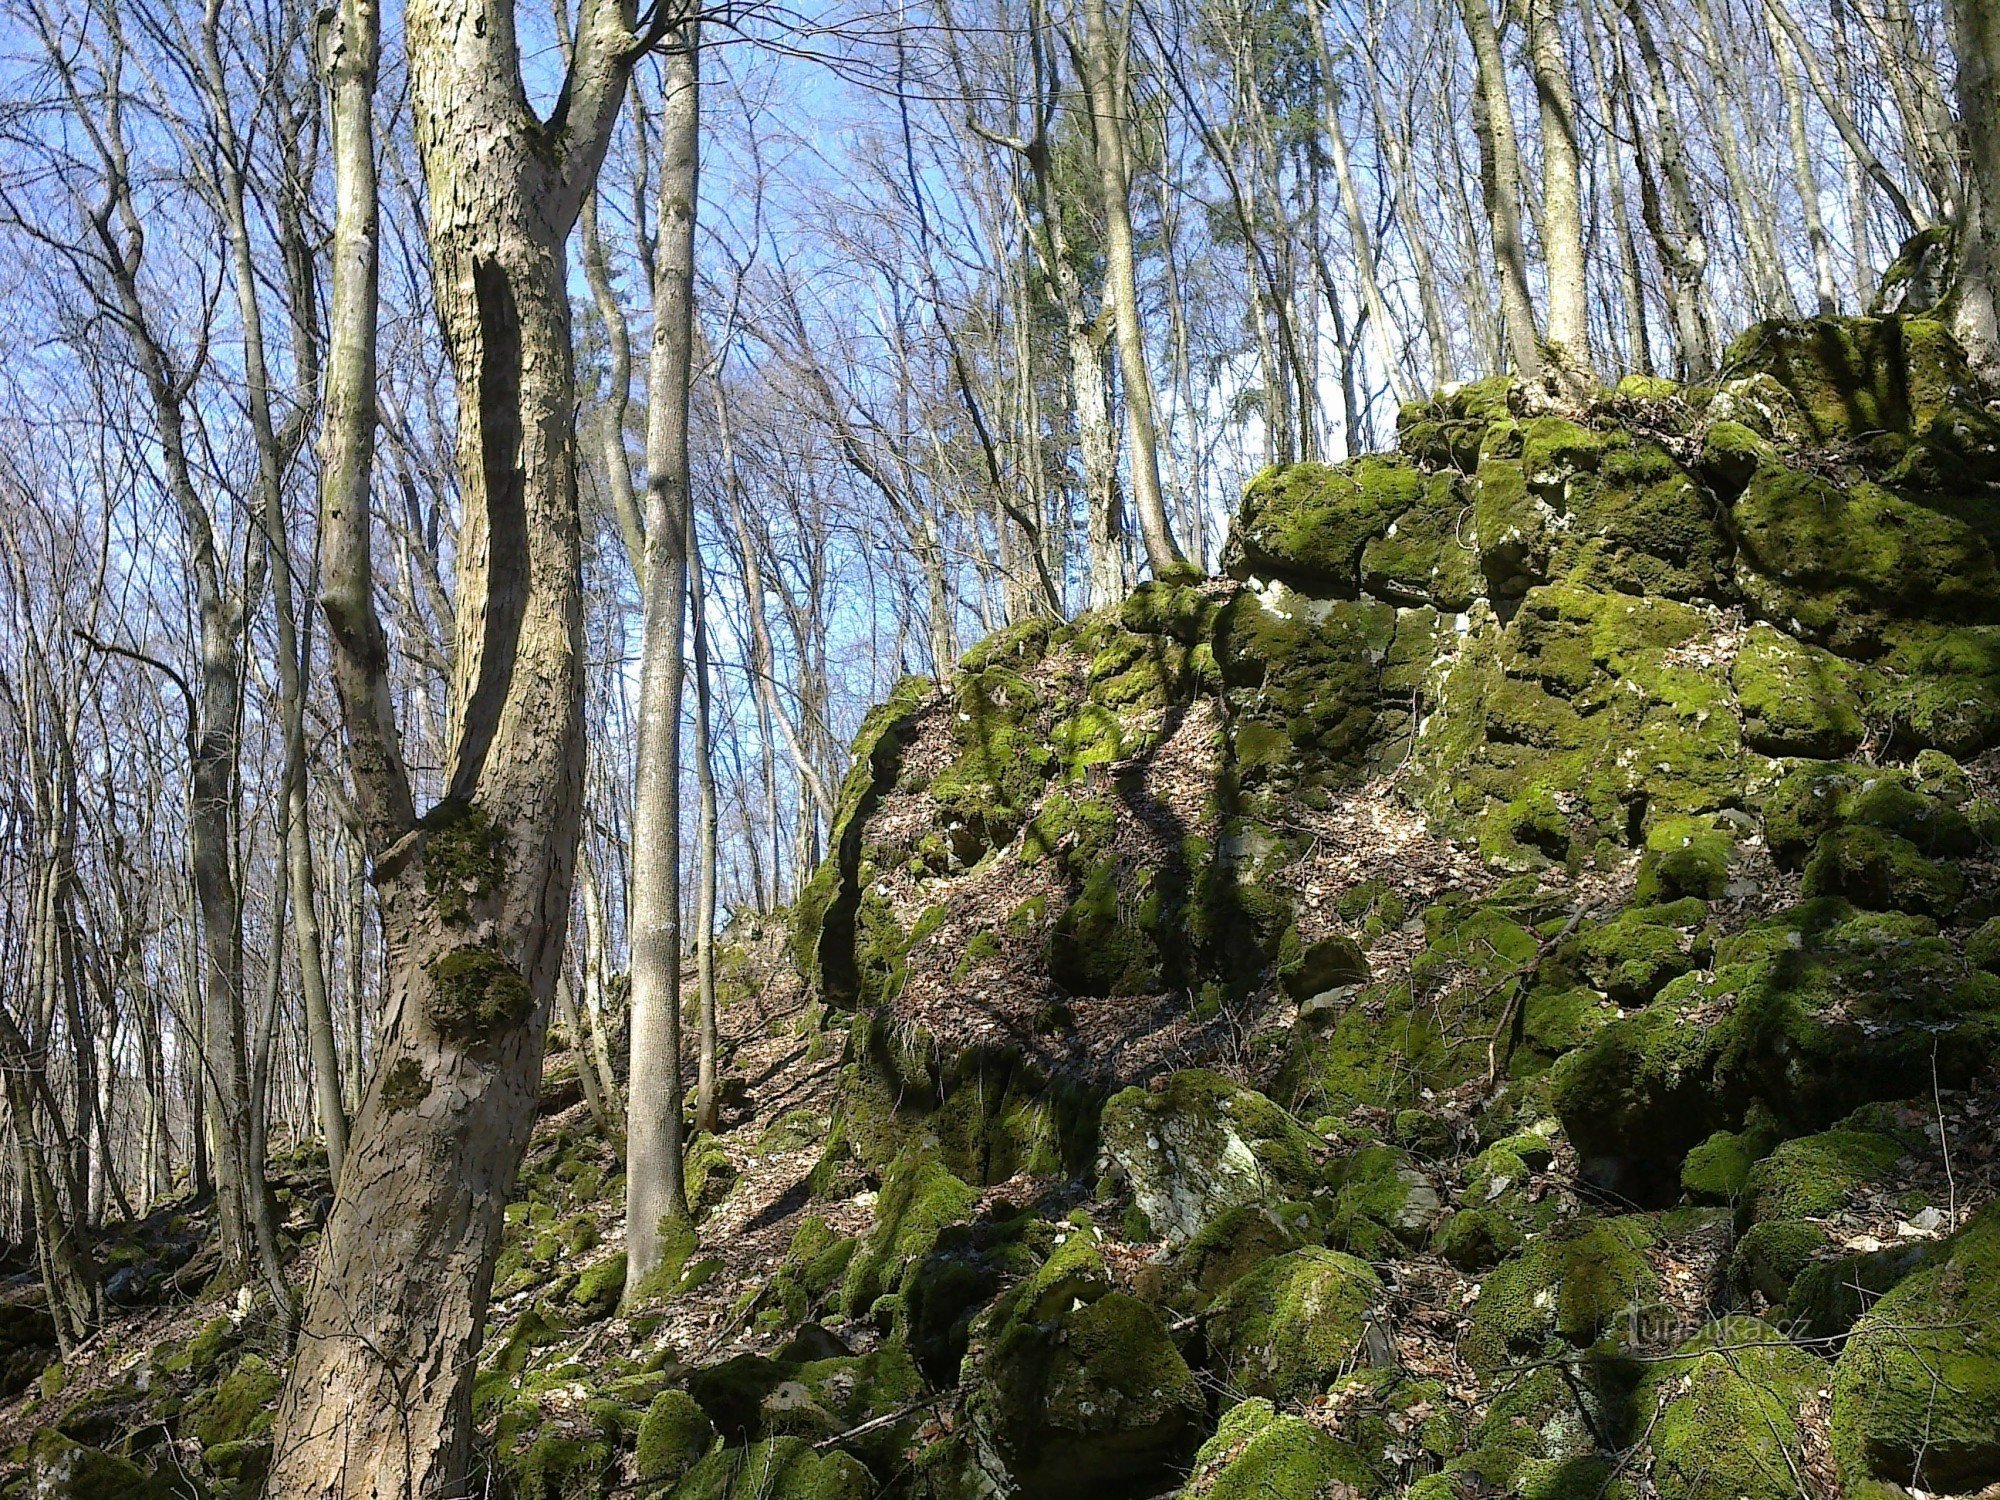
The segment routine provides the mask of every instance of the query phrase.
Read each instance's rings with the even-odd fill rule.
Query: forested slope
[[[1582,399],[1492,379],[1404,408],[1395,454],[1268,471],[1246,495],[1223,578],[1155,580],[1114,611],[1017,627],[974,648],[948,682],[906,681],[861,730],[828,857],[782,930],[738,930],[729,963],[730,1112],[689,1161],[702,1224],[642,1305],[621,1313],[623,1180],[556,1061],[503,1253],[478,1399],[492,1494],[731,1496],[1671,1497],[1976,1494],[2000,1483],[2000,1214],[1992,1208],[2000,1012],[2000,424],[1940,324],[1890,319],[1761,324],[1736,341],[1711,388],[1636,377]],[[199,1250],[186,1221],[127,1246],[134,1309],[68,1368],[41,1369],[31,1310],[6,1323],[18,1494],[53,1497],[255,1494],[267,1458],[276,1345],[255,1304],[192,1304],[162,1268]],[[292,1180],[290,1230],[312,1244],[311,1170]]]

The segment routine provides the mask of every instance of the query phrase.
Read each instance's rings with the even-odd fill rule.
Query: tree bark
[[[666,59],[661,132],[660,216],[650,361],[639,731],[634,809],[631,926],[631,1089],[627,1165],[628,1197],[627,1300],[635,1300],[661,1265],[676,1230],[690,1219],[684,1184],[683,1074],[680,1005],[680,717],[683,686],[690,497],[688,414],[693,338],[693,256],[699,161],[698,41],[691,30],[678,36]]]
[[[1458,0],[1459,9],[1477,63],[1478,79],[1475,101],[1475,124],[1482,155],[1482,176],[1508,342],[1518,377],[1535,382],[1543,375],[1540,336],[1529,286],[1525,246],[1521,226],[1521,166],[1503,58],[1489,0]]]
[[[1082,58],[1105,226],[1106,284],[1111,303],[1124,395],[1132,500],[1150,567],[1156,577],[1187,566],[1168,517],[1160,476],[1153,389],[1147,364],[1136,282],[1136,255],[1133,240],[1128,131],[1129,93],[1123,49],[1115,47],[1104,0],[1083,0],[1084,41]]]
[[[1967,222],[1963,229],[1954,325],[1979,366],[1991,373],[2000,365],[2000,236],[2000,12],[1987,0],[1951,0],[1952,35],[1957,64],[1957,87],[1968,165]]]
[[[280,1408],[269,1492],[290,1497],[441,1497],[463,1493],[472,1429],[470,1395],[506,1202],[534,1115],[548,1013],[562,957],[581,805],[581,539],[577,505],[566,239],[596,172],[637,46],[630,5],[596,0],[582,8],[568,81],[546,126],[527,107],[510,11],[461,0],[411,0],[404,11],[412,113],[427,186],[431,266],[458,394],[458,466],[462,508],[446,800],[418,822],[391,714],[382,632],[374,613],[368,496],[375,430],[374,365],[377,235],[371,107],[380,22],[372,0],[343,0],[329,16],[323,58],[332,105],[337,199],[322,501],[324,596],[355,789],[379,891],[390,970],[375,1071],[360,1109],[311,1286],[299,1349]]]
[[[1588,281],[1584,239],[1576,106],[1560,27],[1561,0],[1528,0],[1526,9],[1531,63],[1536,86],[1542,152],[1544,249],[1548,286],[1548,341],[1553,356],[1574,375],[1595,383],[1588,324]]]

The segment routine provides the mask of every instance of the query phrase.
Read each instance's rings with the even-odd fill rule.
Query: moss
[[[1893,621],[1882,629],[1883,647],[1867,712],[1886,727],[1895,744],[1933,748],[1968,759],[2000,742],[2000,630],[1978,625],[1936,625],[1915,621]]]
[[[382,1084],[381,1100],[384,1107],[393,1114],[418,1107],[429,1095],[431,1087],[420,1063],[413,1057],[406,1056],[398,1059],[389,1069]]]
[[[1467,1273],[1475,1273],[1495,1267],[1524,1244],[1523,1232],[1508,1215],[1492,1208],[1472,1207],[1453,1212],[1439,1225],[1434,1244],[1435,1251],[1448,1263]]]
[[[1721,897],[1727,889],[1735,832],[1711,818],[1664,819],[1648,833],[1635,885],[1635,899],[1643,903],[1675,901],[1690,897],[1708,901]]]
[[[1435,1187],[1402,1150],[1392,1146],[1372,1146],[1358,1150],[1341,1162],[1329,1181],[1335,1192],[1326,1212],[1326,1238],[1329,1245],[1372,1261],[1404,1249],[1422,1248],[1440,1216],[1440,1200]]]
[[[1767,625],[1754,625],[1747,634],[1730,671],[1744,719],[1744,743],[1769,755],[1840,758],[1860,744],[1866,732],[1858,669],[1829,652],[1797,642]]]
[[[1635,599],[1562,584],[1531,590],[1505,628],[1469,637],[1440,688],[1439,709],[1425,723],[1417,744],[1429,811],[1444,827],[1475,832],[1485,854],[1509,868],[1532,868],[1608,836],[1632,842],[1660,819],[1714,811],[1740,798],[1744,771],[1740,732],[1727,686],[1678,651],[1712,636],[1713,623],[1704,612],[1664,599]]]
[[[2000,1479],[2000,1326],[1990,1312],[2000,1301],[2000,1211],[1989,1208],[1953,1239],[1948,1258],[1905,1279],[1856,1324],[1836,1364],[1832,1385],[1832,1443],[1842,1477],[1851,1487],[1874,1479],[1936,1492],[1971,1492]]]
[[[1255,574],[1293,578],[1352,598],[1363,547],[1417,501],[1425,478],[1415,466],[1392,458],[1369,457],[1335,468],[1317,464],[1298,464],[1268,469],[1250,483],[1231,540],[1231,571],[1242,577]]]
[[[866,716],[851,747],[850,769],[840,791],[836,815],[830,835],[831,850],[794,905],[793,955],[800,972],[828,1003],[851,1007],[861,999],[862,975],[856,950],[857,930],[866,885],[860,874],[867,822],[881,798],[897,779],[903,750],[934,693],[930,681],[911,676],[900,681],[890,695]]]
[[[1375,1477],[1365,1462],[1347,1445],[1301,1417],[1279,1413],[1268,1400],[1254,1399],[1237,1403],[1225,1413],[1215,1434],[1200,1448],[1180,1500],[1318,1500],[1340,1492],[1363,1493],[1374,1486]]]
[[[1068,993],[1101,996],[1157,993],[1168,985],[1168,958],[1147,915],[1158,908],[1154,890],[1161,873],[1147,868],[1131,869],[1109,857],[1090,871],[1079,891],[1057,919],[1049,937],[1048,966],[1050,977]]]
[[[868,1500],[876,1491],[875,1482],[861,1463],[850,1455],[836,1451],[820,1453],[809,1443],[796,1437],[777,1437],[742,1447],[716,1448],[700,1459],[671,1491],[675,1500]]]
[[[38,1500],[199,1500],[202,1492],[192,1477],[177,1473],[149,1474],[128,1460],[76,1442],[50,1427],[33,1435],[26,1451],[29,1492]]]
[[[1001,1303],[976,1325],[966,1361],[967,1376],[976,1382],[967,1406],[969,1419],[1024,1494],[1084,1497],[1110,1489],[1137,1493],[1164,1480],[1192,1447],[1205,1409],[1196,1381],[1154,1308],[1125,1293],[1109,1290],[1086,1302],[1037,1295]]]
[[[1808,1267],[1828,1243],[1822,1227],[1800,1219],[1778,1219],[1752,1225],[1738,1241],[1731,1255],[1729,1271],[1731,1282],[1744,1293],[1761,1295],[1770,1305],[1782,1305],[1795,1279]]]
[[[598,1321],[616,1311],[624,1292],[628,1260],[622,1251],[607,1259],[601,1261],[582,1272],[570,1294],[569,1301],[584,1321]]]
[[[1890,1178],[1910,1149],[1904,1140],[1876,1130],[1841,1128],[1784,1142],[1749,1171],[1745,1188],[1745,1211],[1751,1223],[1790,1218],[1821,1218],[1834,1214],[1858,1187]]]
[[[534,1010],[534,999],[520,971],[493,948],[467,945],[440,954],[429,963],[425,1014],[439,1037],[468,1049],[497,1045],[508,1033],[526,1022]]]
[[[1891,618],[1973,623],[1991,618],[1997,603],[1993,549],[1977,531],[1954,516],[1865,482],[1846,487],[1814,474],[1767,466],[1754,476],[1731,512],[1739,546],[1738,583],[1760,613],[1817,642],[1840,652],[1875,654],[1882,648],[1884,624]]]
[[[1266,1097],[1205,1070],[1183,1070],[1158,1081],[1152,1089],[1130,1088],[1113,1097],[1104,1108],[1100,1134],[1106,1156],[1131,1184],[1136,1203],[1157,1232],[1180,1244],[1225,1210],[1242,1204],[1275,1204],[1306,1195],[1318,1179],[1314,1138]]]
[[[1306,1399],[1321,1393],[1330,1381],[1354,1366],[1383,1296],[1382,1284],[1365,1262],[1338,1252],[1307,1247],[1269,1260],[1236,1281],[1210,1306],[1207,1327],[1211,1355],[1235,1390],[1280,1400]]]
[[[1454,613],[1469,609],[1480,592],[1476,549],[1471,542],[1469,519],[1471,503],[1463,480],[1453,473],[1428,476],[1414,504],[1366,543],[1361,555],[1361,581],[1368,594],[1400,604],[1427,605]]]
[[[1643,1217],[1580,1221],[1555,1229],[1485,1277],[1463,1347],[1467,1361],[1488,1376],[1518,1357],[1537,1357],[1570,1348],[1588,1348],[1611,1331],[1616,1323],[1656,1302],[1659,1282],[1644,1253],[1655,1237]]]
[[[1702,966],[1710,956],[1710,943],[1703,929],[1707,911],[1699,900],[1687,898],[1666,905],[1631,908],[1584,930],[1564,946],[1563,955],[1596,987],[1623,1005],[1642,1004],[1652,999],[1671,979]]]
[[[1712,1324],[1678,1350],[1676,1357],[1652,1366],[1634,1398],[1636,1420],[1649,1435],[1655,1485],[1678,1500],[1793,1500],[1799,1493],[1797,1461],[1805,1443],[1799,1408],[1825,1378],[1822,1362],[1788,1343],[1767,1325],[1751,1318],[1731,1318]]]
[[[204,1447],[263,1436],[275,1421],[272,1407],[283,1388],[283,1379],[269,1363],[257,1355],[246,1355],[216,1388],[191,1402],[182,1415],[182,1426],[193,1433]]]
[[[1953,390],[1974,385],[1964,354],[1941,323],[1919,318],[1883,317],[1759,322],[1736,339],[1726,352],[1722,368],[1726,380],[1768,374],[1790,398],[1798,437],[1819,441],[1861,441],[1880,433],[1908,433],[1949,401]]]
[[[1680,600],[1715,596],[1727,579],[1728,550],[1715,497],[1687,473],[1666,449],[1653,441],[1633,439],[1607,448],[1595,473],[1571,478],[1564,488],[1572,521],[1555,560],[1555,568],[1570,580],[1620,592]]]
[[[1585,1046],[1555,1064],[1551,1098],[1592,1179],[1631,1195],[1654,1197],[1677,1187],[1681,1154],[1718,1129],[1737,1129],[1756,1102],[1778,1128],[1797,1132],[1822,1127],[1848,1113],[1856,1100],[1914,1094],[1931,1088],[1933,1062],[1946,1087],[1987,1063],[2000,1039],[2000,981],[1972,969],[1921,918],[1856,913],[1843,902],[1822,899],[1763,920],[1718,944],[1713,969],[1672,981],[1651,1006],[1604,1027]]]
[[[1352,937],[1340,933],[1332,934],[1309,943],[1300,943],[1294,929],[1288,934],[1289,946],[1281,945],[1279,979],[1286,993],[1297,999],[1305,999],[1340,986],[1367,983],[1370,968],[1360,946]]]
[[[1965,939],[1964,950],[1967,960],[1983,971],[1990,973],[2000,973],[2000,917],[1993,917],[1986,920]]]
[[[875,1224],[849,1264],[842,1280],[841,1304],[851,1316],[865,1312],[879,1296],[896,1288],[909,1266],[929,1253],[944,1228],[967,1217],[977,1203],[978,1193],[948,1171],[935,1155],[912,1146],[899,1155],[886,1174],[876,1205]]]
[[[506,831],[474,803],[448,797],[422,819],[426,835],[423,850],[425,887],[439,915],[447,922],[463,925],[471,919],[475,906],[498,891],[504,868],[507,843]]]
[[[1152,1293],[1180,1311],[1198,1311],[1208,1306],[1216,1296],[1257,1265],[1319,1238],[1311,1210],[1305,1204],[1285,1203],[1276,1205],[1242,1204],[1222,1211],[1181,1246],[1151,1282]]]
[[[1832,830],[1821,837],[1805,867],[1802,889],[1807,897],[1839,896],[1870,910],[1897,910],[1932,916],[1945,916],[1957,905],[1963,890],[1963,879],[1954,867],[1925,857],[1914,844],[1894,834],[1861,824]]]
[[[1798,864],[1810,853],[1823,833],[1851,823],[1901,837],[1929,856],[1969,853],[1977,842],[1966,815],[1945,801],[1923,792],[1909,773],[1894,768],[1815,762],[1792,767],[1764,798],[1764,834],[1774,856],[1787,866]]]
[[[1477,477],[1473,514],[1479,565],[1490,598],[1516,600],[1534,585],[1546,581],[1553,538],[1547,506],[1530,490],[1523,466],[1517,461],[1482,458]]]
[[[515,1500],[591,1500],[602,1494],[615,1473],[616,1453],[610,1443],[596,1433],[576,1434],[550,1427],[537,1432],[524,1446],[502,1460],[508,1472]]]
[[[1733,1203],[1744,1193],[1752,1168],[1769,1153],[1776,1141],[1768,1127],[1753,1127],[1740,1132],[1719,1131],[1688,1152],[1681,1169],[1681,1185],[1691,1200],[1702,1203],[1719,1204]]]
[[[1606,445],[1603,436],[1567,418],[1545,415],[1531,418],[1523,424],[1521,458],[1528,483],[1538,488],[1560,490],[1564,481],[1579,473],[1593,472],[1597,467]]]
[[[193,1338],[179,1348],[166,1351],[160,1361],[160,1368],[167,1373],[187,1374],[195,1384],[205,1384],[216,1374],[224,1358],[242,1343],[243,1335],[237,1324],[225,1315],[207,1321]]]

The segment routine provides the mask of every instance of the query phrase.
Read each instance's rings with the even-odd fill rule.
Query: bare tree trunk
[[[1962,232],[1961,269],[1954,320],[1958,334],[1981,366],[1992,372],[2000,363],[2000,316],[1996,316],[1996,304],[2000,304],[2000,12],[1986,0],[1950,0],[1960,113],[1967,151],[1969,221]]]
[[[1402,366],[1399,333],[1389,312],[1376,273],[1376,257],[1372,237],[1351,166],[1345,130],[1339,115],[1341,96],[1334,77],[1333,61],[1325,33],[1325,10],[1323,0],[1314,14],[1313,33],[1322,77],[1324,120],[1328,149],[1353,252],[1356,274],[1390,392],[1400,406],[1417,395]]]
[[[695,687],[694,756],[699,798],[699,851],[696,932],[698,1019],[699,1028],[695,1128],[714,1133],[721,1123],[718,1087],[719,1045],[714,947],[716,919],[718,864],[718,813],[712,739],[712,701],[703,563],[694,507],[689,506],[687,560]]]
[[[1540,337],[1529,287],[1526,252],[1520,221],[1521,167],[1503,58],[1489,0],[1457,0],[1478,68],[1474,116],[1482,157],[1482,177],[1509,344],[1517,374],[1527,381],[1539,380],[1543,371]]]
[[[1133,505],[1151,569],[1157,577],[1187,565],[1173,534],[1160,479],[1153,391],[1144,345],[1144,329],[1139,310],[1130,199],[1128,58],[1125,48],[1115,45],[1104,0],[1083,0],[1082,68],[1090,104],[1092,133],[1105,223],[1106,284],[1111,303],[1123,387]]]
[[[448,797],[419,823],[390,708],[385,641],[374,610],[368,497],[376,423],[374,376],[377,229],[371,110],[380,21],[371,0],[343,0],[328,19],[323,58],[332,105],[337,205],[322,489],[323,593],[352,774],[380,893],[390,973],[375,1072],[359,1113],[314,1276],[298,1351],[278,1416],[271,1494],[400,1500],[461,1494],[471,1443],[471,1389],[506,1201],[533,1118],[549,1008],[562,957],[581,805],[581,530],[577,508],[566,240],[600,162],[638,42],[629,5],[594,0],[582,8],[562,102],[545,127],[525,100],[510,13],[458,0],[411,0],[404,11],[413,118],[427,184],[431,268],[457,387],[461,521]]]
[[[658,261],[653,288],[653,333],[649,385],[643,635],[640,666],[639,737],[634,808],[631,916],[631,1091],[628,1145],[627,1300],[638,1298],[663,1262],[674,1229],[690,1219],[684,1184],[683,1087],[680,1003],[680,729],[690,513],[688,414],[693,334],[693,255],[699,160],[698,41],[691,28],[680,33],[666,59],[661,134]]]
[[[1583,382],[1595,383],[1588,324],[1588,279],[1583,230],[1576,105],[1561,30],[1561,0],[1528,0],[1526,8],[1530,55],[1536,87],[1543,160],[1543,243],[1548,285],[1548,342],[1553,356]]]
[[[1608,169],[1606,175],[1608,204],[1619,249],[1619,282],[1627,335],[1627,356],[1635,373],[1654,374],[1644,290],[1644,278],[1624,187],[1624,170],[1616,151],[1616,129],[1607,131]],[[1616,120],[1618,105],[1604,63],[1597,23],[1596,0],[1579,7],[1590,60],[1594,90],[1606,121]]]
[[[1833,316],[1837,310],[1837,285],[1830,242],[1823,221],[1819,185],[1804,100],[1790,46],[1768,9],[1763,12],[1774,58],[1779,91],[1784,106],[1796,188],[1798,193],[1814,267],[1818,315]]]

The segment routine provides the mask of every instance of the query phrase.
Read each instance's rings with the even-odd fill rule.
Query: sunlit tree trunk
[[[380,18],[371,0],[343,0],[326,22],[323,60],[332,116],[336,206],[321,502],[326,612],[353,782],[381,900],[389,972],[377,1053],[315,1269],[297,1354],[278,1416],[272,1495],[409,1500],[462,1494],[471,1439],[471,1389],[506,1201],[533,1120],[549,1009],[562,957],[581,805],[581,531],[577,506],[566,240],[596,173],[637,46],[630,6],[597,0],[582,7],[563,101],[546,125],[526,105],[510,9],[464,0],[413,0],[404,8],[412,117],[427,186],[431,270],[458,393],[459,573],[446,800],[418,820],[391,707],[385,638],[375,613],[368,498],[374,446],[377,235],[372,110]]]

